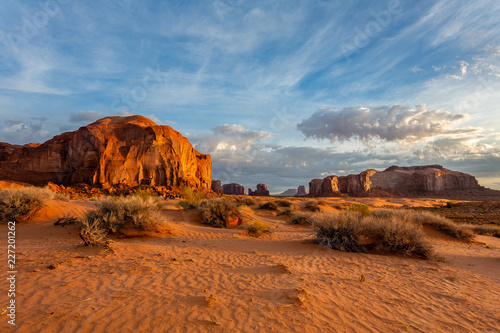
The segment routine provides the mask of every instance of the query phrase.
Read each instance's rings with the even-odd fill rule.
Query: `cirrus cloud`
[[[407,106],[393,105],[370,108],[361,106],[347,107],[341,110],[326,108],[314,113],[308,118],[303,120],[297,127],[307,138],[328,139],[333,143],[337,141],[343,142],[352,139],[358,139],[366,143],[375,138],[390,142],[416,142],[426,138],[446,135],[470,133],[479,130],[471,127],[454,129],[453,124],[468,117],[464,114],[458,114],[438,109],[428,110],[425,105],[418,105],[413,109]]]

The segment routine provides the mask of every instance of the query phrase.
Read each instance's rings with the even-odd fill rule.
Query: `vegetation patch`
[[[255,200],[252,200],[254,199],[247,197],[243,197],[245,198],[237,198],[238,205],[242,205],[251,206],[256,204]]]
[[[423,233],[420,227],[408,221],[399,219],[396,215],[388,216],[364,216],[356,212],[349,211],[338,213],[320,213],[312,215],[313,220],[313,224],[317,232],[316,237],[317,242],[325,247],[335,249],[346,252],[364,252],[370,249],[374,249],[390,251],[406,256],[413,256],[427,259],[432,257],[432,248],[426,241]]]
[[[259,220],[256,220],[252,221],[248,221],[242,224],[243,228],[247,231],[247,234],[253,237],[259,237],[266,233],[269,233],[269,225],[266,223]]]
[[[349,211],[358,213],[362,215],[363,216],[367,216],[370,214],[370,210],[368,206],[363,204],[357,203],[353,203],[346,209]]]
[[[472,226],[472,231],[480,235],[491,236],[495,237],[500,238],[500,226],[496,225],[481,225],[477,226]]]
[[[190,187],[185,187],[183,190],[183,196],[182,194],[183,199],[178,203],[182,208],[187,209],[197,208],[199,204],[203,201],[203,197],[202,193],[199,192]]]
[[[284,199],[280,199],[275,201],[278,206],[283,207],[291,207],[292,205],[291,201]]]
[[[274,211],[278,210],[278,208],[277,204],[273,201],[268,201],[259,205],[259,209],[273,210]]]
[[[291,214],[289,222],[290,224],[301,225],[312,225],[313,223],[313,213],[309,212],[296,212]]]
[[[29,214],[37,208],[43,205],[44,201],[48,199],[55,199],[57,195],[54,192],[47,188],[31,187],[22,187],[20,188],[0,190],[0,221],[4,222],[17,220],[18,219]]]
[[[310,200],[305,203],[306,210],[307,209],[313,212],[318,212],[320,211],[319,204],[317,200]]]
[[[107,198],[101,199],[95,202],[96,209],[87,213],[83,222],[83,226],[80,232],[80,236],[86,245],[99,245],[100,243],[109,232],[114,233],[119,233],[126,227],[131,227],[140,231],[147,231],[158,232],[165,229],[165,224],[160,212],[161,206],[157,197],[153,197],[129,196],[130,197]]]
[[[205,224],[215,228],[226,228],[239,225],[243,222],[242,221],[240,215],[234,204],[227,200],[222,198],[213,199],[204,201],[199,205],[199,209],[202,215],[202,222]]]

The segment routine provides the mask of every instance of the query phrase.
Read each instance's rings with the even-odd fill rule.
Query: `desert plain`
[[[27,220],[16,224],[16,260],[17,264],[16,307],[16,326],[8,325],[6,316],[7,292],[0,294],[0,331],[5,332],[496,332],[500,331],[500,238],[477,235],[472,242],[461,241],[429,228],[425,230],[426,239],[434,248],[436,259],[426,260],[387,253],[350,253],[324,248],[314,242],[315,233],[310,226],[289,225],[286,215],[258,208],[260,203],[276,199],[258,197],[246,213],[268,224],[270,231],[257,238],[249,236],[243,228],[217,229],[202,224],[200,214],[194,209],[184,209],[178,205],[179,199],[161,200],[161,215],[168,225],[168,230],[156,233],[132,233],[110,236],[106,246],[84,246],[79,236],[80,224],[54,225],[61,217],[73,216],[81,220],[95,206],[91,199],[48,200]],[[390,207],[443,207],[448,200],[431,198],[322,198],[320,210],[335,213],[339,207],[355,202],[368,205],[371,210]],[[288,198],[296,208],[303,211],[306,198]],[[3,277],[0,289],[5,292],[9,286]],[[1,235],[7,235],[7,224],[1,224]],[[6,237],[1,237],[0,248],[6,249]],[[6,251],[2,251],[2,263],[7,261]],[[234,200],[237,196],[227,196],[228,200]]]

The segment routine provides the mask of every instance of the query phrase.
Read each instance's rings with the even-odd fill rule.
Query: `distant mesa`
[[[307,192],[305,185],[301,185],[297,188],[288,189],[280,194],[276,195],[279,196],[304,196],[308,194],[308,190]]]
[[[463,173],[446,169],[439,165],[421,166],[403,167],[393,166],[381,172],[371,169],[365,171],[359,174],[354,174],[339,177],[334,175],[321,179],[313,179],[309,184],[309,194],[312,196],[339,196],[343,195],[358,196],[411,196],[434,195],[464,195],[478,193],[483,193],[489,195],[498,195],[500,192],[487,189],[479,185],[475,177],[468,174]]]
[[[296,196],[304,196],[308,194],[308,193],[305,186],[304,185],[300,185],[297,190]]]
[[[223,193],[223,189],[220,180],[212,180],[211,185],[211,190],[216,193],[220,194]]]
[[[82,183],[94,186],[133,186],[144,185],[170,187],[190,186],[202,190],[209,190],[211,186],[211,157],[197,152],[188,140],[169,126],[160,126],[142,116],[116,117],[105,117],[73,132],[67,132],[56,136],[43,144],[13,145],[6,143],[0,143],[0,179],[23,182],[35,185],[43,185],[51,182],[58,185],[73,185]]]
[[[224,184],[222,187],[223,194],[232,195],[245,195],[245,190],[244,186],[241,185],[236,183],[233,183],[229,184]]]
[[[248,195],[253,196],[269,196],[269,192],[268,188],[265,184],[259,183],[258,185],[257,183],[257,187],[256,191],[252,191],[249,187],[248,191]]]

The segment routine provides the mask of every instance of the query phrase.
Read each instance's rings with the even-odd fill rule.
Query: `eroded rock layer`
[[[57,184],[70,185],[81,183],[93,185],[119,185],[134,186],[141,185],[164,186],[189,186],[199,189],[211,189],[211,155],[204,155],[195,150],[188,140],[169,126],[160,126],[143,116],[131,116],[129,117],[107,117],[74,131],[61,134],[42,144],[33,144],[21,146],[0,143],[0,179],[20,181],[36,185],[41,185],[50,182]]]
[[[381,172],[371,169],[365,171],[359,174],[338,177],[336,176],[329,176],[323,179],[313,179],[309,184],[309,194],[313,196],[335,196],[344,194],[353,195],[415,195],[438,194],[452,194],[459,192],[477,190],[484,190],[473,176],[463,173],[446,169],[438,165],[429,165],[425,166],[405,167],[393,166]]]

